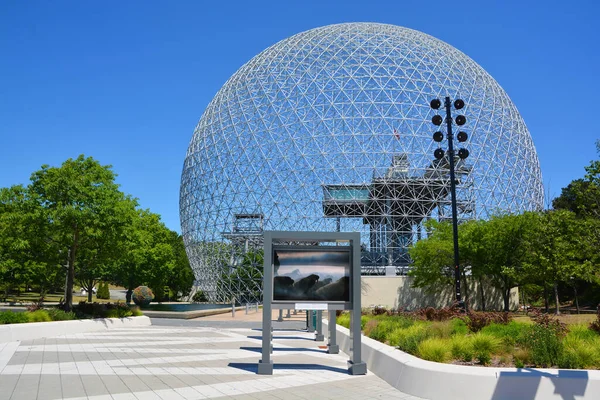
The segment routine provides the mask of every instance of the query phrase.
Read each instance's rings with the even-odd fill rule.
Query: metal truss
[[[447,96],[464,99],[470,157],[457,165],[459,219],[485,218],[495,213],[542,209],[543,191],[540,168],[534,145],[525,123],[507,94],[487,72],[459,50],[424,33],[396,26],[371,23],[349,23],[323,27],[300,33],[271,46],[246,63],[225,83],[208,106],[197,125],[185,159],[180,194],[180,216],[186,248],[199,285],[213,301],[260,301],[262,293],[262,230],[329,231],[357,231],[361,233],[363,274],[380,274],[392,265],[398,274],[405,274],[410,261],[406,249],[425,234],[421,223],[430,218],[443,220],[450,217],[448,159],[434,160],[430,100]]]

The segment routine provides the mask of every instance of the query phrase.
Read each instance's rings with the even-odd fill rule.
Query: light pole
[[[460,279],[459,256],[458,233],[457,210],[456,191],[455,168],[455,153],[453,145],[453,138],[452,126],[453,122],[460,126],[466,124],[466,117],[463,115],[459,115],[453,120],[451,113],[452,103],[449,97],[445,97],[444,105],[446,112],[446,116],[445,120],[447,127],[448,152],[449,168],[450,172],[452,219],[454,252],[454,273],[456,296],[456,300],[461,308],[465,308],[461,296]],[[456,153],[460,159],[466,159],[469,155],[468,149],[462,148]],[[438,110],[442,105],[440,99],[433,99],[430,103],[431,109]],[[440,126],[444,120],[441,115],[436,115],[432,117],[432,123],[437,126]],[[434,155],[436,159],[440,160],[444,157],[445,153],[443,149],[439,148],[434,151]],[[456,99],[453,104],[455,109],[460,110],[465,106],[464,101],[460,99]],[[444,136],[441,131],[436,131],[433,135],[434,141],[439,142],[443,141]],[[465,132],[459,131],[457,138],[458,142],[463,142],[467,140],[468,136]]]

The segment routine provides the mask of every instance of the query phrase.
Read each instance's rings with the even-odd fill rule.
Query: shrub
[[[57,321],[72,320],[76,319],[76,316],[74,312],[66,312],[60,309],[56,308],[51,308],[47,310],[46,310],[52,321]]]
[[[595,366],[599,361],[596,348],[587,341],[581,339],[574,336],[565,338],[563,342],[564,350],[558,364],[559,368],[566,368],[581,369]]]
[[[110,299],[110,292],[108,283],[104,282],[100,282],[98,288],[96,295],[97,299]]]
[[[378,315],[387,314],[388,312],[388,311],[385,307],[379,306],[375,306],[372,310],[372,314],[376,316]]]
[[[0,312],[0,324],[10,324],[25,323],[29,322],[29,318],[25,312],[21,312],[3,311],[5,312]]]
[[[452,335],[466,335],[468,332],[468,328],[465,322],[462,318],[454,318],[450,320],[450,323],[452,331]]]
[[[133,317],[134,316],[142,316],[143,314],[140,308],[136,306],[132,307],[130,307],[130,309]]]
[[[411,354],[416,354],[418,346],[421,342],[429,337],[429,333],[424,325],[420,324],[415,324],[407,328],[399,328],[391,332],[388,336],[388,340],[391,345]]]
[[[116,303],[91,303],[81,302],[73,308],[78,318],[121,318],[133,315],[132,311],[127,304],[118,302]]]
[[[346,328],[349,329],[350,325],[350,314],[348,313],[344,313],[337,317],[337,324]]]
[[[512,319],[509,313],[505,312],[476,312],[472,311],[464,318],[467,325],[470,331],[474,333],[478,332],[485,327],[492,323],[501,324],[508,324]]]
[[[582,324],[573,324],[568,327],[569,332],[567,334],[567,338],[573,337],[590,342],[595,340],[600,339],[594,330],[590,329],[586,326]]]
[[[456,335],[451,338],[450,344],[450,348],[451,354],[454,359],[458,359],[463,361],[470,362],[473,358],[473,347],[470,338],[466,336]]]
[[[111,310],[107,310],[105,314],[105,318],[120,318],[119,313],[117,309],[109,309]]]
[[[451,305],[451,306],[438,309],[432,307],[428,307],[417,310],[414,313],[415,316],[420,319],[424,319],[430,321],[445,321],[460,316],[462,313],[462,309],[456,304]]]
[[[437,338],[430,338],[422,341],[417,347],[417,354],[420,358],[431,361],[440,362],[447,362],[450,358],[449,345],[448,341],[443,339]]]
[[[446,338],[450,338],[453,332],[452,324],[448,321],[433,321],[427,328],[431,337]]]
[[[379,320],[371,319],[367,321],[363,329],[364,333],[365,336],[370,337],[371,337],[371,333],[377,326],[380,322]],[[348,327],[350,323],[348,319]]]
[[[52,321],[52,320],[49,314],[44,310],[40,309],[32,312],[28,312],[26,313],[29,320],[29,322],[47,322]]]
[[[393,331],[397,329],[406,328],[413,325],[414,321],[410,319],[403,316],[396,316],[390,317],[382,315],[373,319],[379,323],[373,326],[372,325],[370,332],[367,333],[366,325],[365,328],[365,335],[367,335],[371,338],[383,342],[389,341],[388,335]]]
[[[196,303],[203,302],[207,302],[209,301],[207,296],[206,295],[202,290],[198,290],[193,296],[192,298],[192,302]]]
[[[43,308],[43,302],[44,298],[42,295],[36,302],[32,302],[31,304],[26,307],[27,311],[32,311],[30,312],[36,311]]]
[[[517,368],[522,368],[526,365],[531,363],[531,353],[528,349],[524,348],[519,348],[514,351],[513,355],[513,359],[514,363]]]
[[[154,299],[154,295],[151,289],[146,286],[139,286],[134,289],[132,296],[134,303],[139,306],[144,306],[149,304]]]
[[[474,356],[478,359],[480,363],[485,365],[489,363],[491,359],[491,355],[499,349],[501,342],[498,338],[491,335],[480,332],[472,336],[471,341]]]
[[[535,324],[529,327],[529,332],[527,336],[526,342],[531,350],[531,357],[532,361],[536,366],[547,367],[551,367],[557,365],[562,356],[563,350],[563,345],[561,341],[561,334],[560,336],[554,328],[538,324]]]
[[[599,305],[596,319],[596,320],[590,323],[589,328],[599,334],[600,334],[600,307]]]

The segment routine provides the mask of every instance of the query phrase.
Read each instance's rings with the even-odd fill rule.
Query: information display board
[[[352,255],[349,246],[345,249],[338,247],[314,247],[302,246],[307,248],[277,246],[273,246],[273,302],[298,302],[322,303],[350,302],[352,262]]]

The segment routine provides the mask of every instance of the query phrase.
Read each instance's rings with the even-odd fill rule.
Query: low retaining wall
[[[461,366],[425,361],[362,335],[362,358],[367,364],[369,370],[399,390],[408,394],[430,400],[460,399],[465,400],[512,400],[516,399],[541,400],[552,399],[561,400],[573,398],[595,400],[600,399],[600,370],[576,370],[497,368],[487,367]],[[351,344],[349,330],[337,325],[337,339],[341,350],[348,354]],[[327,327],[327,320],[322,322]]]
[[[181,319],[189,319],[208,316],[222,314],[231,313],[233,308],[219,308],[217,309],[198,310],[186,311],[165,311],[145,310],[141,310],[145,315],[152,318],[158,318]],[[245,306],[236,307],[236,312],[245,311]]]
[[[144,326],[151,326],[151,320],[146,316],[138,316],[140,317],[113,318],[82,320],[77,320],[29,323],[0,325],[0,343],[6,342],[27,340],[64,335],[89,332],[104,331],[117,328]]]

